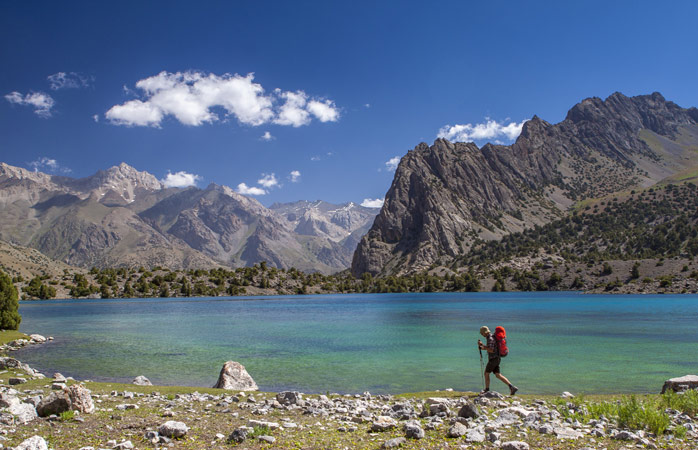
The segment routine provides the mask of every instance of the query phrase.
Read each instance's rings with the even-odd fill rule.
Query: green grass
[[[73,410],[69,410],[60,413],[60,419],[63,421],[69,421],[73,419],[75,415],[75,411]]]
[[[694,390],[690,390],[678,395],[671,390],[662,396],[663,405],[667,408],[678,410],[694,417],[698,416],[698,391]]]
[[[0,333],[0,345],[3,345],[18,339],[29,339],[29,336],[25,334],[15,330],[2,330]]]

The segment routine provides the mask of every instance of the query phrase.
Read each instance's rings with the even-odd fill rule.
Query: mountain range
[[[0,163],[0,240],[33,248],[54,259],[79,267],[161,266],[171,268],[241,267],[264,261],[281,268],[294,267],[304,271],[330,273],[348,268],[359,237],[367,230],[378,210],[352,204],[334,205],[320,201],[279,204],[267,209],[256,200],[239,194],[228,187],[211,184],[205,188],[167,188],[152,174],[139,171],[124,163],[79,179],[34,172]]]
[[[381,211],[369,231],[361,240],[353,258],[352,272],[356,277],[366,273],[376,275],[400,275],[422,271],[435,266],[449,266],[458,258],[468,253],[474,244],[553,222],[574,212],[583,202],[635,189],[644,189],[661,182],[691,178],[698,167],[698,110],[681,108],[658,93],[633,97],[615,93],[606,99],[589,98],[574,106],[561,123],[551,124],[535,116],[524,124],[522,132],[513,145],[508,146],[487,144],[480,148],[473,143],[453,143],[439,138],[433,145],[420,144],[401,159]]]
[[[698,108],[681,108],[658,93],[631,97],[616,93],[605,99],[589,98],[572,107],[563,121],[553,125],[536,116],[526,122],[514,145],[478,145],[437,139],[431,146],[423,142],[401,158],[381,211],[352,204],[334,205],[323,201],[274,204],[268,207],[225,186],[169,188],[151,174],[137,170],[124,163],[79,179],[34,172],[0,163],[0,239],[18,248],[28,246],[55,260],[78,267],[164,267],[176,269],[249,266],[262,261],[276,267],[329,274],[350,268],[355,277],[367,273],[378,276],[414,274],[437,266],[455,268],[475,246],[549,224],[560,224],[585,205],[621,196],[634,202],[634,193],[659,185],[698,179]]]

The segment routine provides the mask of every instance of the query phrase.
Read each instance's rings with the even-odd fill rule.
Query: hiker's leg
[[[490,382],[490,376],[489,378],[490,373],[489,372],[485,372],[484,374],[485,382],[485,390],[489,390]]]
[[[503,382],[508,385],[512,385],[511,384],[507,378],[500,373],[495,373],[495,376]]]

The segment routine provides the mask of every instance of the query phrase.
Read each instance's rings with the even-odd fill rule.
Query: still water
[[[49,375],[57,371],[80,379],[130,381],[137,375],[145,375],[155,384],[212,387],[225,360],[242,362],[263,391],[297,390],[305,393],[346,392],[399,393],[451,388],[458,390],[481,390],[480,355],[476,345],[480,325],[506,327],[510,354],[503,359],[502,372],[525,393],[558,393],[566,390],[579,393],[657,392],[666,378],[698,373],[698,295],[586,295],[574,292],[548,292],[544,293],[476,293],[386,294],[173,299],[69,300],[19,303],[23,318],[20,331],[53,336],[54,342],[16,352],[14,356]],[[506,393],[505,386],[493,377],[492,387]]]

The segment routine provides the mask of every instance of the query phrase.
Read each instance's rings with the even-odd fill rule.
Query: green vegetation
[[[29,337],[25,334],[15,330],[0,330],[0,346],[19,339],[29,339]]]
[[[18,311],[19,304],[18,301],[18,292],[10,277],[0,270],[0,329],[5,330],[17,330],[21,322],[21,317]]]
[[[509,260],[513,258],[534,255],[543,250],[550,254],[556,254],[571,262],[592,262],[612,260],[655,259],[683,256],[691,258],[698,256],[698,185],[687,183],[683,185],[669,185],[637,193],[621,202],[616,198],[589,206],[568,217],[518,233],[505,236],[499,241],[479,242],[465,255],[458,260],[458,265],[467,267]],[[610,274],[613,268],[604,264],[603,275]]]

